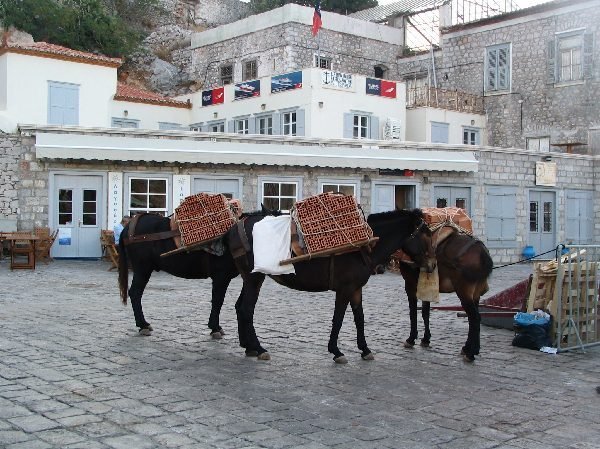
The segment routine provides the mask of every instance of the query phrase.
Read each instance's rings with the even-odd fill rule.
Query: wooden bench
[[[101,230],[101,234],[100,238],[103,252],[103,257],[107,259],[112,265],[108,268],[108,272],[118,267],[119,263],[119,256],[116,244],[114,238],[114,231],[110,230]]]

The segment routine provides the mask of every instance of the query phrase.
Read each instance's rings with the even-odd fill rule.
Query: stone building
[[[499,147],[528,148],[541,151],[599,154],[600,111],[600,3],[596,0],[558,0],[513,12],[465,24],[441,28],[441,47],[434,51],[435,64],[429,52],[417,56],[403,57],[398,60],[398,74],[400,79],[421,80],[421,85],[434,85],[430,75],[434,67],[437,75],[435,81],[438,88],[468,92],[482,97],[487,118],[488,144]]]

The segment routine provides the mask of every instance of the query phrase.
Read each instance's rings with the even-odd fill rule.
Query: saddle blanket
[[[253,272],[276,275],[283,274],[295,274],[294,266],[290,264],[280,266],[279,262],[289,258],[291,253],[291,216],[286,215],[276,217],[272,216],[266,217],[254,225],[252,233],[253,241],[254,265]]]

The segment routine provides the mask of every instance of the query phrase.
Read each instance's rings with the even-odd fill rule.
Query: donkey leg
[[[332,321],[332,328],[328,345],[328,351],[334,355],[333,359],[336,363],[343,364],[347,363],[347,359],[337,346],[339,334],[347,307],[349,301],[340,293],[336,292],[334,315]]]
[[[422,302],[422,308],[421,313],[425,329],[423,338],[421,340],[421,346],[426,347],[430,346],[431,333],[430,332],[430,317],[431,303],[426,301]]]
[[[236,310],[238,321],[238,328],[240,332],[240,345],[246,349],[246,354],[250,356],[256,355],[260,360],[270,360],[270,356],[267,351],[260,344],[253,323],[254,312],[262,284],[266,275],[259,273],[255,273],[249,275],[244,278],[244,286],[236,305]]]
[[[135,271],[133,277],[132,282],[129,290],[129,294],[137,328],[138,326],[140,335],[149,335],[153,329],[151,325],[146,321],[143,312],[141,299],[145,288],[150,278],[152,271],[146,272]]]
[[[357,334],[357,343],[358,347],[361,351],[361,356],[363,360],[374,360],[374,356],[370,349],[368,348],[364,331],[364,315],[362,303],[362,289],[358,289],[353,295],[351,302],[351,306],[354,318]]]
[[[212,330],[210,333],[213,339],[221,339],[225,333],[223,331],[219,321],[221,309],[223,305],[226,292],[231,280],[230,276],[219,275],[213,276],[211,306],[211,310],[208,323],[208,327]]]
[[[462,305],[467,315],[469,327],[467,340],[461,351],[466,361],[471,362],[475,361],[475,355],[479,354],[480,326],[480,315],[478,309],[478,305],[469,300],[461,301]]]
[[[418,336],[418,304],[417,300],[416,295],[410,295],[409,293],[408,298],[409,309],[410,325],[410,329],[411,327],[409,338],[405,341],[404,346],[406,348],[413,348],[416,340]]]

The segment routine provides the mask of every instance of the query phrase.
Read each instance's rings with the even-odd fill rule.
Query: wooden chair
[[[54,259],[49,255],[51,248],[55,241],[58,234],[58,228],[54,233],[50,233],[50,228],[36,228],[35,232],[39,239],[36,243],[35,254],[38,261],[42,261],[46,264]]]
[[[20,231],[22,232],[15,232],[11,233],[12,239],[10,240],[11,270],[16,269],[35,269],[35,240],[32,240],[33,232]],[[22,239],[17,238],[22,235]]]
[[[119,261],[119,256],[118,252],[117,247],[114,240],[114,231],[110,230],[101,230],[101,237],[100,237],[102,248],[103,253],[103,257],[107,259],[112,265],[108,268],[108,272],[118,267]]]

